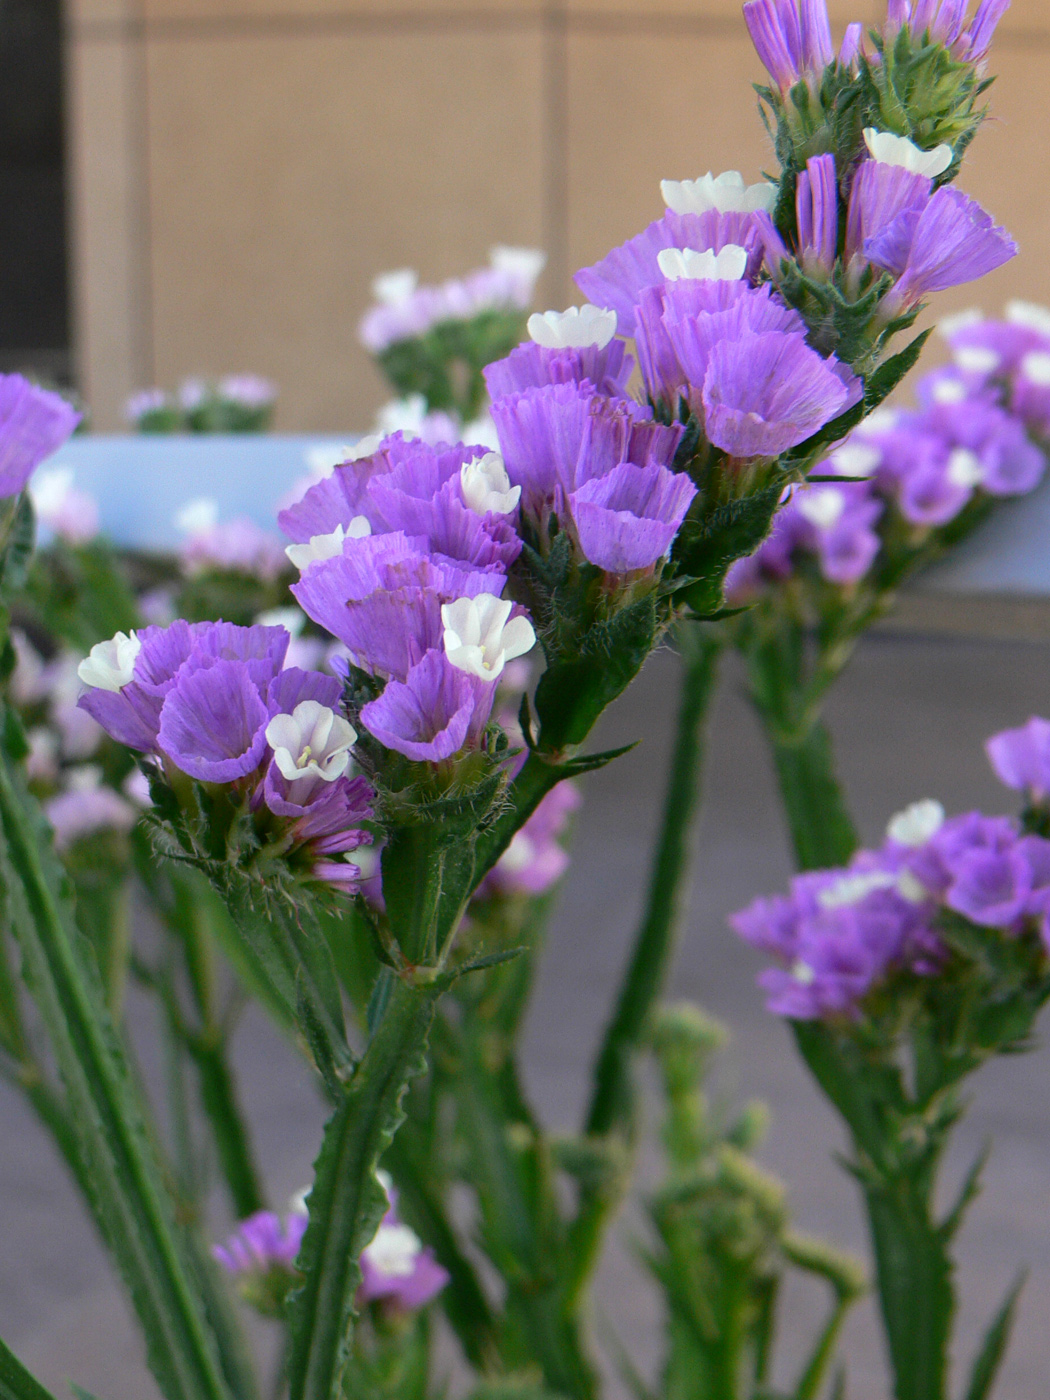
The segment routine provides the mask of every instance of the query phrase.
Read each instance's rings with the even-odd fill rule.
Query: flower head
[[[82,416],[60,395],[40,388],[18,374],[0,374],[0,499],[17,495],[25,486],[34,469],[68,440]]]
[[[511,617],[512,603],[490,594],[483,594],[473,597],[463,597],[441,606],[441,617],[444,628],[444,649],[451,665],[486,682],[498,679],[507,661],[526,654],[535,644],[536,637],[532,625],[524,614]]]
[[[358,737],[352,725],[329,708],[315,700],[304,700],[297,704],[292,712],[276,714],[266,727],[265,737],[274,754],[274,762],[282,775],[291,785],[316,780],[331,783],[343,775],[350,761],[350,750]]]

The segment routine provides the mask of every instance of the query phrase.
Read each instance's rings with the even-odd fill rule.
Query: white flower
[[[869,152],[876,162],[893,166],[897,166],[932,179],[947,170],[954,158],[952,147],[944,143],[929,151],[924,151],[908,138],[868,127],[862,132]]]
[[[378,449],[382,441],[382,435],[377,433],[362,436],[353,444],[342,449],[345,455],[340,461],[356,461],[373,455]]]
[[[952,405],[961,402],[968,397],[968,391],[964,381],[951,377],[942,377],[933,382],[931,393],[934,402],[945,405]]]
[[[413,295],[418,284],[418,273],[409,267],[386,272],[376,277],[372,283],[372,292],[378,302],[388,306],[394,306],[404,303]]]
[[[795,960],[790,969],[790,974],[795,981],[804,986],[812,985],[815,980],[816,974],[812,966],[800,960]]]
[[[189,535],[203,534],[215,528],[219,518],[219,504],[214,498],[200,497],[189,501],[178,510],[174,517],[174,525],[181,531]]]
[[[535,313],[529,317],[527,327],[530,338],[541,347],[553,350],[594,346],[600,349],[608,345],[615,334],[617,325],[617,314],[614,310],[598,307],[587,303],[579,307],[572,306],[561,312],[551,310],[544,313]]]
[[[849,442],[835,449],[828,461],[837,475],[853,477],[866,477],[875,471],[881,463],[882,453],[880,449],[871,444],[859,442]]]
[[[536,858],[537,851],[535,842],[525,831],[519,830],[513,837],[497,863],[500,870],[508,874],[517,874],[529,868]]]
[[[895,427],[900,420],[901,414],[900,410],[884,406],[880,406],[870,413],[864,421],[864,430],[868,433],[879,433],[888,431]]]
[[[291,714],[278,714],[271,719],[264,734],[274,753],[274,760],[283,778],[294,783],[306,778],[313,778],[332,783],[345,772],[350,760],[349,750],[357,740],[357,734],[352,725],[329,708],[313,700],[304,700],[297,705]]]
[[[411,1276],[422,1248],[420,1239],[410,1227],[400,1223],[384,1223],[380,1225],[374,1238],[363,1252],[372,1268],[385,1279],[405,1278]]]
[[[937,333],[949,341],[958,331],[983,322],[985,318],[983,313],[978,307],[972,307],[942,318],[937,324]]]
[[[450,663],[457,668],[487,681],[495,680],[502,672],[506,662],[526,653],[534,646],[536,639],[532,624],[522,615],[510,619],[512,603],[485,592],[476,598],[461,598],[451,603],[442,605],[441,614],[444,630],[444,648]]]
[[[387,436],[396,432],[402,432],[408,437],[418,437],[428,413],[427,402],[423,394],[418,393],[392,400],[380,408],[376,416],[377,434],[377,443]]]
[[[926,799],[911,804],[891,818],[887,826],[887,837],[898,844],[914,847],[922,846],[934,836],[945,820],[945,812],[941,803],[932,799]]]
[[[309,1216],[308,1200],[312,1187],[308,1185],[293,1194],[289,1199],[287,1209],[288,1215]]]
[[[961,347],[954,351],[953,359],[958,368],[965,372],[981,374],[991,374],[998,368],[1001,362],[1001,356],[995,351],[989,347],[971,346],[973,347]]]
[[[490,264],[493,269],[518,277],[527,282],[535,282],[546,265],[547,257],[543,251],[530,248],[501,245],[494,245],[490,251]]]
[[[794,498],[796,507],[801,515],[810,523],[820,530],[830,530],[838,521],[846,508],[846,501],[843,492],[834,486],[822,487],[817,486],[800,491]]]
[[[143,644],[133,630],[129,635],[118,631],[113,638],[96,644],[85,659],[80,662],[77,668],[77,676],[88,686],[115,692],[120,690],[132,680],[136,660]]]
[[[1045,335],[1050,335],[1050,308],[1034,303],[1017,299],[1009,300],[1005,309],[1006,318],[1009,322],[1027,327]]]
[[[660,251],[657,258],[659,269],[666,279],[671,281],[684,279],[737,281],[743,276],[747,266],[748,255],[746,249],[734,244],[727,244],[717,254],[712,250],[697,251],[690,249],[667,248]]]
[[[38,517],[45,520],[61,511],[73,487],[74,473],[72,468],[59,466],[53,468],[38,470],[31,479],[29,491],[34,509]]]
[[[1050,387],[1050,353],[1043,351],[1031,351],[1022,358],[1020,366],[1021,373],[1031,384],[1041,387]]]
[[[898,874],[896,885],[897,892],[910,903],[917,904],[924,902],[929,896],[929,891],[910,871],[904,870]]]
[[[951,485],[961,488],[973,488],[982,482],[984,473],[980,460],[974,452],[964,448],[956,448],[949,454],[946,476]]]
[[[772,210],[777,197],[778,187],[766,180],[748,187],[739,171],[724,171],[716,177],[710,172],[698,179],[682,181],[662,180],[660,186],[662,196],[667,207],[677,214],[701,214],[713,209],[721,213]]]
[[[305,615],[300,608],[291,605],[284,607],[278,607],[261,612],[254,619],[254,625],[269,627],[284,627],[294,639],[298,637],[302,631],[306,621]]]
[[[498,452],[490,452],[481,457],[474,458],[462,466],[460,471],[461,487],[464,503],[472,510],[480,514],[492,513],[506,515],[516,509],[521,495],[521,486],[512,487],[502,458]]]
[[[894,874],[884,871],[848,873],[818,893],[818,902],[824,910],[857,904],[866,898],[872,892],[893,887],[898,880]]]
[[[302,574],[315,562],[335,557],[342,554],[345,540],[364,538],[371,535],[371,525],[367,518],[362,515],[353,518],[347,527],[337,526],[335,530],[327,534],[312,536],[307,543],[291,544],[284,551],[291,562]]]

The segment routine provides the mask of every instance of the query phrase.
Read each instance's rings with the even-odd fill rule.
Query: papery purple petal
[[[483,372],[489,396],[492,400],[530,388],[562,383],[590,382],[598,393],[613,397],[624,395],[634,362],[621,339],[613,338],[602,348],[595,345],[579,348],[551,350],[529,341],[515,348],[506,358],[490,363]]]
[[[181,673],[165,699],[161,711],[158,738],[159,748],[180,770],[199,780],[224,783],[234,781],[258,768],[267,750],[265,728],[270,716],[252,676],[249,663],[242,661],[220,660],[208,667]]]
[[[58,394],[40,388],[18,374],[0,374],[0,498],[14,496],[22,490],[36,467],[59,448],[71,435],[82,416]]]
[[[591,563],[610,573],[622,573],[648,568],[668,552],[697,490],[689,477],[654,464],[643,467],[623,462],[602,478],[592,478],[570,496],[570,506],[584,556]]]
[[[495,687],[452,666],[443,653],[435,648],[428,651],[409,671],[404,682],[389,681],[380,696],[363,707],[360,713],[361,724],[385,746],[415,760],[436,762],[449,757],[463,747],[470,734],[478,736],[491,710]]]
[[[1050,721],[1033,715],[1024,726],[999,732],[987,740],[985,747],[989,760],[998,778],[1008,787],[1029,793],[1035,802],[1045,801],[1050,792]]]

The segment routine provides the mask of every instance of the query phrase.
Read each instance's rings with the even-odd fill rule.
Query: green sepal
[[[883,363],[866,378],[864,392],[864,415],[871,412],[887,398],[916,364],[927,341],[932,333],[932,327],[921,332],[906,346]]]
[[[29,493],[24,490],[19,496],[0,505],[0,598],[8,601],[25,587],[35,543],[35,517]]]
[[[767,535],[783,489],[783,480],[778,480],[754,494],[726,502],[698,520],[686,520],[675,543],[673,559],[678,572],[691,581],[675,595],[698,617],[708,617],[722,610],[725,577],[734,560],[753,552]]]
[[[1001,1306],[989,1325],[971,1369],[970,1378],[965,1394],[965,1400],[987,1400],[990,1395],[1006,1351],[1016,1314],[1017,1305],[1029,1272],[1022,1269],[1008,1291]]]
[[[548,753],[570,749],[582,743],[604,709],[617,698],[638,673],[654,645],[657,632],[656,598],[651,592],[624,607],[607,620],[595,622],[583,636],[572,656],[549,657],[548,666],[541,676],[535,692],[534,707],[540,722],[539,748]]]

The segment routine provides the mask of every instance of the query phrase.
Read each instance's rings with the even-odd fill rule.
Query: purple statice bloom
[[[944,186],[935,192],[920,213],[911,208],[898,216],[879,232],[865,239],[862,250],[869,261],[896,276],[897,283],[882,303],[881,314],[887,319],[911,308],[925,295],[980,278],[1017,255],[1017,244],[978,204],[955,189]]]
[[[14,496],[22,491],[35,468],[58,449],[71,435],[82,416],[58,394],[40,388],[18,374],[0,374],[0,499]]]
[[[910,853],[907,859],[907,869],[932,896],[942,899],[954,880],[961,863],[968,862],[974,854],[1001,855],[1015,847],[1019,835],[1017,823],[1008,817],[988,817],[976,811],[949,818],[927,842]]]
[[[489,396],[493,400],[534,387],[541,387],[552,384],[590,382],[598,393],[612,397],[625,396],[627,382],[635,364],[622,340],[615,337],[604,346],[593,345],[552,350],[528,340],[515,348],[506,358],[490,363],[483,371]]]
[[[821,274],[830,275],[836,262],[838,231],[838,183],[834,155],[826,154],[809,159],[805,170],[799,174],[796,187],[796,204],[798,235],[798,259],[805,272],[811,276]]]
[[[847,586],[854,584],[866,574],[879,550],[880,540],[873,527],[884,510],[884,503],[876,497],[869,482],[860,481],[804,487],[796,491],[777,518],[787,516],[781,529],[792,536],[793,547],[816,556],[821,574],[829,582]]]
[[[1000,496],[1027,494],[1041,481],[1045,468],[1045,456],[1028,438],[1022,422],[1013,414],[996,405],[985,392],[978,390],[961,398],[931,393],[917,422],[921,430],[933,435],[951,452],[960,449],[973,455],[979,469],[979,485],[990,494]],[[920,397],[926,397],[927,376],[918,386]]]
[[[826,66],[835,61],[825,0],[747,0],[743,7],[745,21],[758,56],[778,87],[785,92],[803,78],[818,82]]]
[[[683,279],[644,291],[637,311],[636,338],[640,366],[649,397],[675,410],[681,397],[702,420],[704,410],[702,393],[710,357],[716,343],[749,340],[753,336],[772,331],[805,335],[805,326],[799,313],[783,304],[769,284],[754,290],[744,282]]]
[[[465,504],[460,469],[486,452],[485,447],[462,445],[436,447],[396,434],[384,440],[371,456],[339,465],[331,475],[311,486],[299,502],[280,513],[278,521],[284,533],[296,543],[305,543],[315,536],[327,535],[363,518],[373,536],[400,532],[420,540],[428,552],[478,568],[505,571],[520,552],[521,543],[509,519],[490,513],[482,515]]]
[[[630,400],[597,395],[590,384],[567,384],[530,389],[498,399],[491,407],[509,480],[522,488],[522,508],[538,516],[592,478],[603,476],[622,462],[671,464],[683,430],[680,425],[664,426],[651,419],[648,410]]]
[[[584,558],[608,573],[621,574],[650,568],[667,554],[697,491],[689,477],[655,464],[642,467],[625,461],[600,478],[591,478],[568,498]]]
[[[265,731],[270,715],[246,662],[220,659],[208,667],[180,671],[161,708],[157,742],[159,749],[181,770],[200,781],[230,783],[258,769],[267,751]]]
[[[342,554],[312,564],[291,591],[307,615],[339,639],[347,648],[356,666],[404,681],[411,667],[431,648],[441,649],[444,629],[441,618],[441,605],[463,597],[476,597],[483,593],[501,594],[506,576],[496,571],[480,571],[429,556],[424,538],[411,540],[399,532],[347,541]]]
[[[192,574],[208,569],[237,571],[271,582],[288,566],[280,541],[245,515],[226,522],[221,522],[191,534],[183,541],[179,552],[184,568]]]
[[[1012,413],[1016,414],[1030,431],[1044,439],[1050,436],[1050,346],[1031,350],[1022,357],[1014,375],[1010,391],[1009,407]]]
[[[952,881],[944,895],[945,905],[978,925],[996,928],[1009,928],[1016,925],[1028,909],[1032,893],[1032,870],[1023,853],[1014,846],[1001,850],[977,848],[966,850],[952,861]]]
[[[896,225],[896,221],[917,218],[926,208],[932,196],[932,181],[926,176],[894,165],[872,159],[862,161],[853,175],[848,201],[845,240],[845,261],[855,276],[867,263],[866,244]]]
[[[992,767],[1000,781],[1010,788],[1025,792],[1033,803],[1044,803],[1050,794],[1050,721],[1033,715],[1023,726],[998,732],[986,741],[985,749]]]
[[[252,1275],[263,1275],[275,1268],[293,1270],[308,1222],[307,1215],[291,1214],[284,1223],[274,1211],[262,1210],[242,1220],[223,1246],[214,1245],[212,1253],[228,1272],[240,1278]]]
[[[50,799],[45,805],[45,814],[54,832],[56,848],[61,852],[78,840],[101,830],[129,831],[138,819],[135,808],[111,788],[101,784],[99,771],[89,767],[86,771],[70,770],[70,785],[68,790]]]
[[[404,681],[389,680],[380,696],[363,707],[360,714],[361,724],[383,745],[416,761],[438,762],[452,756],[469,743],[476,745],[491,712],[496,684],[484,681],[452,665],[442,650],[431,648],[409,670]]]
[[[668,248],[718,251],[730,244],[745,248],[749,254],[746,275],[752,278],[758,274],[764,252],[755,213],[709,210],[701,214],[668,212],[642,232],[610,252],[600,262],[576,272],[575,281],[592,303],[616,310],[618,333],[626,337],[634,336],[636,308],[644,289],[660,285],[666,280],[658,265],[659,253]]]
[[[270,381],[258,375],[247,373],[224,376],[218,383],[218,395],[224,399],[246,409],[262,409],[275,403],[277,396],[276,386]]]
[[[958,365],[966,367],[971,373],[979,368],[979,378],[1010,378],[1017,373],[1025,357],[1032,353],[1050,353],[1050,334],[1045,334],[1033,326],[1008,320],[995,320],[978,317],[974,320],[968,320],[948,330],[945,336]]]
[[[857,401],[862,391],[860,382],[839,362],[824,359],[809,347],[801,334],[772,331],[734,341],[721,341],[712,348],[703,383],[704,430],[709,440],[735,458],[773,457],[800,443]]]
[[[416,1311],[430,1302],[449,1282],[449,1275],[411,1229],[398,1220],[395,1207],[391,1205],[372,1241],[362,1252],[360,1259],[362,1281],[356,1300],[359,1306],[369,1303],[379,1303],[396,1311]]]
[[[139,648],[130,680],[116,691],[91,685],[79,698],[78,705],[94,718],[111,737],[133,749],[158,754],[162,705],[180,678],[224,660],[242,665],[260,697],[269,683],[282,669],[290,636],[283,627],[241,627],[222,622],[188,623],[179,619],[168,627],[146,627],[137,633]]]
[[[160,388],[151,388],[135,392],[127,399],[124,408],[124,417],[126,422],[137,426],[141,419],[151,414],[160,412],[174,407],[168,394]]]
[[[1011,0],[980,0],[973,17],[967,20],[967,0],[888,0],[887,15],[883,30],[886,39],[890,41],[905,24],[917,39],[927,34],[931,40],[948,48],[956,59],[972,63],[981,71],[996,27],[1009,5]]]
[[[495,894],[537,896],[549,889],[562,877],[569,864],[569,856],[559,841],[573,812],[578,808],[582,800],[579,791],[571,781],[564,781],[551,790],[541,801],[534,812],[516,834],[479,889],[481,895]]]

